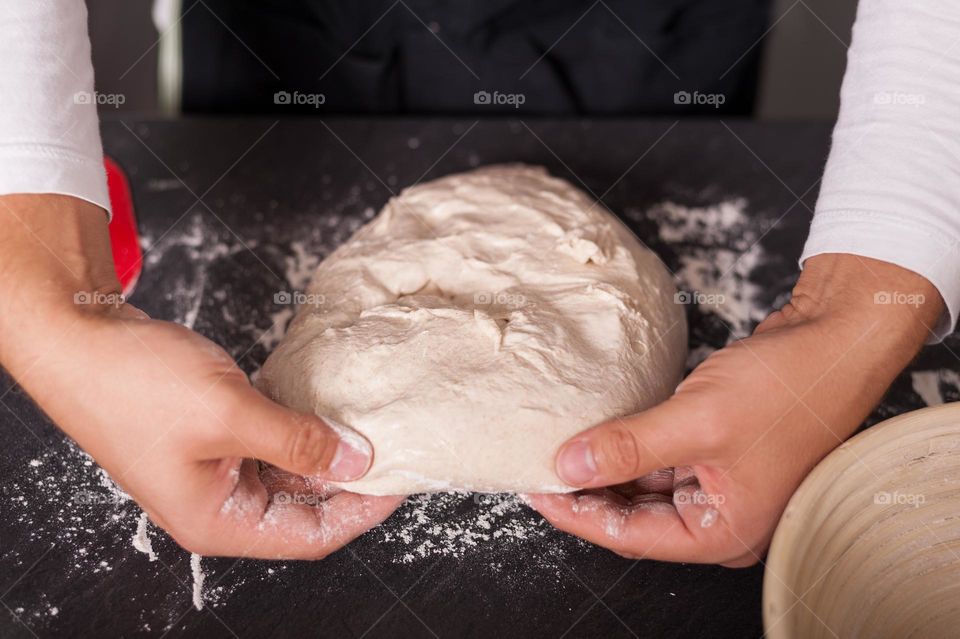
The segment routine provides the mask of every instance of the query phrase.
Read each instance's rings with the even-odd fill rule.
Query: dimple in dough
[[[638,412],[667,398],[681,379],[686,353],[687,330],[683,305],[676,303],[673,281],[656,255],[644,247],[614,216],[567,182],[550,176],[542,167],[497,164],[411,187],[389,201],[381,213],[321,263],[287,335],[263,367],[257,386],[280,403],[353,427],[371,441],[376,455],[369,473],[360,480],[340,485],[349,491],[377,495],[463,490],[486,492],[565,492],[571,490],[554,472],[554,457],[560,445],[571,436],[606,419]]]

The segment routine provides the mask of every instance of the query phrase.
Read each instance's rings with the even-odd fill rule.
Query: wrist
[[[834,325],[848,326],[854,330],[870,330],[874,332],[879,350],[893,349],[907,353],[911,359],[930,336],[945,309],[944,301],[935,286],[925,278],[909,270],[890,263],[850,254],[821,254],[806,260],[803,271],[793,292],[791,303],[800,308],[805,319],[815,321],[831,319]]]
[[[102,208],[66,195],[0,195],[0,224],[4,230],[0,243],[0,362],[10,369],[13,352],[30,351],[31,345],[42,344],[51,332],[61,332],[81,315],[99,312],[101,306],[90,302],[113,299],[109,295],[120,291],[113,265],[106,217]]]

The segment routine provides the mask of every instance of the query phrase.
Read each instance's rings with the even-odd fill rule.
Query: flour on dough
[[[674,285],[664,266],[614,216],[565,181],[550,176],[543,168],[498,164],[411,187],[389,201],[380,214],[319,265],[305,299],[283,341],[265,363],[257,385],[282,404],[348,425],[370,439],[376,456],[367,476],[341,486],[351,491],[375,495],[464,490],[487,492],[563,492],[571,490],[554,473],[554,455],[568,437],[609,418],[634,413],[668,398],[681,378],[686,351],[687,332],[683,306],[674,302]]]

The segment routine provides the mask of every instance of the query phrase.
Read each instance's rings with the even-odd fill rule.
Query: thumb
[[[225,423],[224,435],[214,454],[218,457],[232,456],[248,458],[254,457],[294,474],[306,476],[318,476],[335,481],[351,481],[364,476],[371,465],[373,453],[370,443],[356,431],[329,420],[325,421],[315,416],[297,412],[272,401],[250,386],[245,386],[233,399],[234,404]]]
[[[696,453],[681,425],[691,420],[691,416],[684,408],[683,403],[674,397],[659,405],[634,416],[614,419],[591,428],[575,436],[562,445],[556,456],[556,472],[564,482],[574,486],[588,488],[613,485],[630,481],[660,469],[691,464]]]

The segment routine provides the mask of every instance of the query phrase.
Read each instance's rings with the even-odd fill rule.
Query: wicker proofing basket
[[[918,410],[885,421],[856,436],[825,458],[810,474],[791,499],[772,540],[764,577],[763,612],[765,629],[770,639],[947,637],[960,637],[960,403]]]

